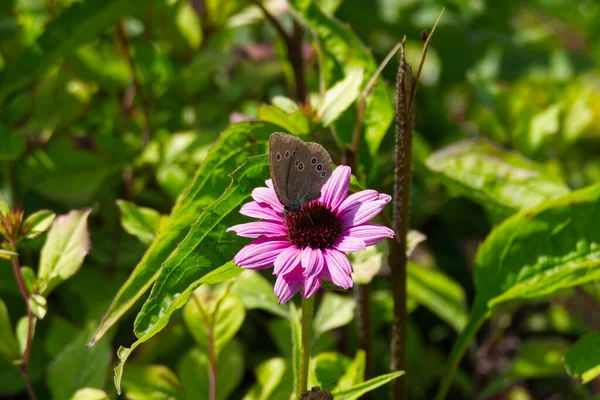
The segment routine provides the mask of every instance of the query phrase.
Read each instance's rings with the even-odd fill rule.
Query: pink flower
[[[234,231],[237,235],[252,238],[258,238],[240,250],[234,258],[234,262],[241,267],[251,269],[262,269],[274,266],[274,273],[277,277],[274,289],[280,304],[288,301],[303,287],[303,297],[310,297],[317,292],[324,278],[338,286],[347,289],[353,285],[351,274],[353,270],[346,253],[363,250],[368,246],[373,245],[387,237],[394,237],[394,232],[390,228],[367,222],[379,213],[392,198],[386,194],[381,194],[374,190],[365,190],[348,196],[351,170],[348,166],[338,166],[322,189],[320,198],[309,203],[298,212],[291,212],[283,216],[284,207],[277,198],[271,180],[266,181],[267,186],[254,189],[252,196],[254,200],[242,206],[240,213],[261,220],[229,227],[228,231]]]

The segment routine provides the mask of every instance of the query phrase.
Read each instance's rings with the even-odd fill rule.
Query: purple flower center
[[[334,241],[342,231],[341,225],[339,220],[329,207],[318,201],[314,201],[304,205],[300,211],[288,213],[285,219],[285,223],[287,227],[287,232],[288,240],[299,248],[302,249],[307,247],[324,249],[331,247]]]

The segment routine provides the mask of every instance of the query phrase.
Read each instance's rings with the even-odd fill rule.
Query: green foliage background
[[[236,213],[268,176],[267,139],[273,131],[284,131],[323,143],[338,164],[354,133],[361,93],[389,51],[406,35],[408,59],[417,66],[422,49],[421,31],[430,29],[444,6],[445,12],[432,39],[416,99],[410,227],[427,238],[413,251],[408,271],[409,320],[407,381],[410,399],[432,399],[440,385],[450,386],[449,398],[544,398],[595,399],[600,392],[598,347],[600,287],[600,132],[600,3],[594,0],[427,0],[317,0],[263,1],[264,6],[288,33],[298,30],[306,101],[298,103],[298,67],[285,41],[254,2],[238,0],[6,0],[0,1],[0,191],[12,206],[21,204],[27,216],[45,208],[64,215],[75,209],[92,209],[88,219],[91,247],[80,269],[45,288],[46,272],[37,274],[47,314],[37,322],[29,372],[39,399],[117,398],[111,371],[118,365],[117,381],[128,399],[207,399],[209,362],[200,304],[214,312],[218,336],[219,394],[220,399],[289,399],[294,382],[296,307],[276,304],[270,273],[243,272],[228,261],[247,242],[224,232],[226,227],[249,220]],[[356,398],[364,378],[366,355],[357,349],[356,305],[352,293],[328,293],[318,297],[310,383],[330,389],[341,398]],[[396,54],[367,96],[354,185],[393,193],[394,85],[398,59]],[[388,374],[392,306],[385,244],[353,257],[356,281],[371,283],[372,376]],[[0,261],[0,397],[24,398],[24,387],[14,362],[22,352],[21,317],[27,313],[8,261]],[[20,263],[37,271],[51,252],[52,232],[19,244]],[[389,385],[378,388],[373,398],[389,398]],[[391,204],[380,222],[390,221]]]

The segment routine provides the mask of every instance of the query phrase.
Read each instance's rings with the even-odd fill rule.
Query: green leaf
[[[363,350],[359,350],[356,355],[354,359],[346,369],[346,370],[342,377],[338,380],[337,384],[333,390],[343,390],[348,389],[364,381],[364,374],[366,366],[366,355]]]
[[[317,386],[323,388],[330,388],[335,386],[335,385],[344,374],[351,363],[351,360],[347,357],[341,354],[333,352],[323,352],[310,359],[309,380],[308,386],[310,387]]]
[[[426,307],[459,332],[463,329],[466,324],[468,317],[465,294],[461,286],[439,271],[432,269],[409,263],[407,271],[407,292],[409,297],[415,300],[420,304]]]
[[[47,312],[47,303],[46,299],[42,296],[37,294],[32,294],[29,300],[29,306],[31,309],[33,314],[40,320],[44,318]]]
[[[516,152],[506,151],[494,146],[488,142],[477,140],[465,140],[434,152],[426,161],[427,166],[444,184],[471,199],[492,210],[500,212],[507,216],[517,211],[535,206],[539,203],[568,193],[569,189],[560,179],[552,175],[542,166],[524,158]]]
[[[208,398],[209,390],[209,360],[207,354],[198,349],[193,349],[182,358],[178,368],[178,372],[180,377],[182,390],[181,400],[194,400],[202,398]],[[240,383],[244,374],[244,362],[243,349],[239,342],[234,340],[227,344],[223,349],[217,360],[217,399],[224,400],[230,398],[230,395]]]
[[[21,186],[25,189],[36,191],[48,199],[68,205],[88,204],[95,201],[109,183],[110,177],[117,177],[129,156],[126,146],[121,146],[115,139],[109,136],[100,135],[94,142],[94,151],[85,151],[74,142],[66,137],[59,137],[50,141],[44,150],[38,148],[34,149],[28,157],[27,162],[17,171]]]
[[[275,125],[259,122],[233,124],[222,134],[189,184],[176,203],[169,218],[131,275],[118,292],[95,335],[93,341],[102,337],[107,330],[123,316],[147,290],[158,277],[162,264],[189,232],[190,227],[206,207],[222,195],[229,182],[227,176],[241,164],[248,155],[266,154],[269,135],[278,129]],[[268,175],[265,171],[261,185]]]
[[[87,387],[92,388],[103,388],[107,377],[108,369],[111,359],[111,349],[110,340],[105,340],[92,347],[87,347],[86,344],[89,340],[93,331],[91,327],[81,332],[78,337],[61,352],[58,356],[53,359],[48,368],[47,382],[52,398],[56,400],[69,399],[79,389]]]
[[[29,320],[27,316],[22,316],[18,321],[15,330],[15,334],[18,342],[21,355],[23,355],[26,347],[29,328]],[[37,319],[32,317],[32,329],[34,333],[35,331]]]
[[[11,208],[7,201],[2,193],[0,193],[0,215],[4,215],[8,214],[11,210]]]
[[[379,271],[387,266],[388,254],[389,253],[387,241],[382,241],[361,251],[350,253],[349,256],[354,269],[352,276],[353,282],[360,284],[369,284]],[[425,235],[415,230],[409,230],[407,237],[407,250],[406,248],[407,257],[409,257],[417,246],[426,239]]]
[[[290,315],[287,307],[278,303],[278,299],[273,290],[273,287],[259,272],[250,270],[244,270],[236,279],[230,290],[239,296],[246,309],[261,309],[284,318],[289,319]]]
[[[600,216],[600,185],[594,185],[542,203],[536,207],[522,211],[506,220],[491,232],[477,253],[475,275],[476,299],[468,324],[453,347],[449,362],[450,370],[446,375],[438,393],[437,399],[442,399],[449,387],[454,372],[461,358],[479,327],[491,314],[494,307],[506,302],[535,298],[550,295],[557,291],[600,279],[600,237],[598,225],[594,223]]]
[[[78,390],[69,400],[110,400],[109,396],[101,389],[91,388],[84,388]]]
[[[47,355],[52,358],[56,357],[63,349],[76,339],[80,331],[74,324],[59,316],[55,315],[51,315],[47,321],[48,325],[47,332],[44,338],[44,349]]]
[[[19,344],[14,334],[7,308],[4,302],[0,299],[0,357],[1,357],[9,361],[16,361],[21,359]]]
[[[8,95],[30,84],[62,57],[71,53],[84,43],[94,40],[102,32],[112,24],[124,16],[139,12],[147,5],[153,3],[153,0],[92,0],[76,3],[53,19],[46,26],[43,34],[34,45],[26,49],[20,58],[12,68],[5,70],[0,77],[0,105]]]
[[[26,266],[22,267],[21,268],[21,275],[22,273],[27,288],[29,293],[32,293],[36,282],[36,275],[35,271],[31,268]]]
[[[560,376],[564,374],[563,366],[561,361],[568,349],[568,343],[562,339],[552,338],[537,338],[524,341],[510,369],[499,377],[494,379],[490,384],[481,391],[480,395],[482,399],[489,398],[500,392],[504,389],[513,385],[517,382],[524,379],[542,378],[549,377]]]
[[[202,350],[208,352],[209,345],[207,333],[209,328],[207,324],[212,324],[214,346],[217,354],[235,335],[243,323],[245,316],[245,309],[243,304],[238,296],[225,290],[220,293],[213,293],[208,290],[207,286],[202,286],[195,291],[184,308],[184,319],[190,332]]]
[[[85,257],[89,250],[90,246],[89,234],[87,228],[87,218],[91,211],[91,209],[72,211],[68,214],[57,217],[50,230],[41,252],[40,263],[38,273],[39,293],[45,297],[58,285],[76,273],[81,266]]]
[[[121,224],[126,232],[138,238],[143,244],[148,245],[155,239],[158,229],[161,217],[159,211],[144,207],[140,207],[131,202],[121,200],[117,200],[117,204],[121,212]]]
[[[42,210],[30,215],[23,223],[24,238],[30,239],[34,238],[41,234],[50,228],[55,218],[55,214],[51,211],[46,210]]]
[[[398,377],[402,376],[405,373],[402,371],[382,375],[377,377],[356,385],[352,387],[347,389],[335,390],[332,393],[334,397],[334,400],[352,400],[360,398],[364,394],[369,392],[389,382]]]
[[[289,3],[297,12],[300,18],[314,33],[318,38],[325,57],[333,60],[344,69],[347,76],[349,71],[355,68],[360,68],[364,70],[362,86],[366,85],[368,81],[375,73],[378,67],[373,56],[350,29],[322,11],[314,2],[307,0],[293,0]],[[378,84],[368,96],[364,115],[365,137],[368,150],[371,156],[375,155],[394,117],[394,109],[387,88],[382,84]],[[329,84],[331,79],[326,72],[326,78]]]
[[[526,147],[529,152],[537,152],[550,138],[558,133],[560,126],[559,118],[564,106],[563,101],[550,106],[545,110],[539,113],[532,118],[529,124],[529,131],[527,136],[523,138],[527,140]]]
[[[0,258],[3,259],[10,260],[19,256],[19,254],[15,252],[7,250],[4,250],[0,249]]]
[[[125,362],[131,353],[136,347],[145,342],[165,327],[171,314],[177,309],[173,308],[164,316],[158,320],[157,325],[154,331],[134,342],[130,348],[120,347],[117,352],[120,362],[114,369],[115,372],[114,379],[115,386],[119,392]],[[202,284],[214,284],[228,280],[236,276],[241,272],[241,268],[237,267],[233,262],[229,262],[221,267],[207,274],[202,278],[196,282],[194,288]],[[185,303],[180,302],[175,304],[177,308],[182,307]],[[184,296],[185,300],[190,297],[188,292],[187,297]]]
[[[582,91],[584,92],[580,95],[565,112],[564,122],[562,128],[563,130],[562,135],[566,143],[572,143],[578,140],[592,122],[594,118],[594,109],[589,105],[590,89]]]
[[[271,358],[258,366],[255,371],[256,378],[257,382],[244,397],[243,400],[289,400],[292,394],[293,379],[292,374],[292,369],[289,364],[289,360],[281,358]]]
[[[318,109],[318,116],[321,120],[321,123],[325,128],[338,119],[343,112],[358,98],[363,80],[364,72],[363,68],[354,68],[347,71],[345,78],[334,85],[326,92],[322,103]]]
[[[600,375],[600,334],[590,334],[583,336],[573,345],[564,358],[564,364],[568,372],[572,377],[581,379],[585,385]]]
[[[183,306],[194,289],[200,285],[201,278],[221,265],[226,264],[247,241],[241,240],[232,233],[225,232],[228,227],[242,220],[237,211],[249,199],[254,188],[262,185],[268,173],[268,161],[266,156],[251,157],[232,174],[232,183],[218,200],[206,208],[193,225],[184,240],[178,245],[177,250],[165,261],[159,277],[149,298],[136,318],[134,330],[138,338],[147,337],[154,334],[163,327],[174,310]]]
[[[319,307],[314,319],[314,326],[315,334],[319,335],[324,332],[344,326],[353,320],[355,307],[356,306],[355,302],[351,297],[335,294],[330,292],[326,292]]]
[[[189,46],[193,49],[197,49],[201,45],[203,34],[200,18],[189,2],[180,2],[175,18],[176,23],[182,35],[187,41]]]
[[[128,398],[139,400],[173,400],[177,398],[180,388],[180,383],[175,373],[165,366],[161,365],[150,365],[138,366],[136,365],[129,368],[123,379],[123,385],[126,390]]]
[[[259,120],[272,123],[288,133],[298,135],[305,135],[309,133],[310,129],[310,121],[300,109],[293,112],[288,112],[276,105],[262,105],[258,111],[258,116]]]

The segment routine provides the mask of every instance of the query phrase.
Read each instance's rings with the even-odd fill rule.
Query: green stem
[[[310,298],[306,298],[302,297],[302,318],[301,322],[302,328],[302,343],[300,351],[300,368],[297,392],[298,399],[307,390],[308,380],[308,372],[311,352],[312,342],[314,296]]]
[[[475,335],[483,323],[488,319],[490,314],[485,301],[480,301],[476,298],[469,321],[461,333],[454,345],[448,361],[448,366],[443,376],[435,398],[437,400],[444,400],[452,382],[457,369],[463,356],[471,344]]]

